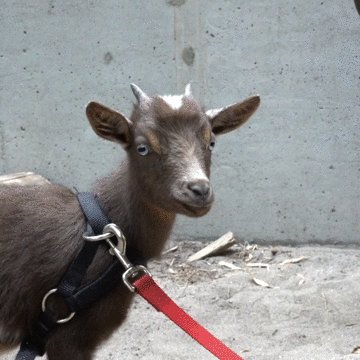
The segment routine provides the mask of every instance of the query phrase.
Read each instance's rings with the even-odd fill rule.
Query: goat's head
[[[131,181],[136,185],[139,195],[146,201],[167,211],[180,213],[190,216],[202,216],[208,212],[213,201],[213,191],[209,181],[211,160],[211,152],[215,145],[215,136],[234,130],[240,126],[255,112],[260,102],[259,96],[255,96],[238,103],[219,109],[204,111],[197,101],[193,98],[189,84],[185,90],[185,94],[174,96],[157,96],[151,97],[146,94],[137,86],[132,83],[131,87],[137,100],[132,114],[129,119],[122,114],[95,102],[89,103],[86,109],[87,116],[94,131],[103,138],[120,143],[128,153]]]

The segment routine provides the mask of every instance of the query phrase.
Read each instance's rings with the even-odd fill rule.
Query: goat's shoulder
[[[50,229],[57,232],[60,228],[66,228],[77,223],[81,226],[84,222],[83,216],[75,194],[69,189],[63,186],[54,184],[45,184],[43,185],[30,185],[26,186],[14,185],[0,185],[0,228],[7,228],[11,227],[13,230],[17,228],[21,231],[32,228],[31,229],[39,231],[46,231]]]
[[[38,211],[44,208],[55,207],[61,208],[76,202],[76,196],[71,190],[63,186],[49,183],[50,184],[34,185],[28,185],[24,186],[20,185],[0,185],[0,200],[2,205],[0,209],[1,214],[5,214],[13,211],[17,211],[31,210],[32,213],[35,209]]]

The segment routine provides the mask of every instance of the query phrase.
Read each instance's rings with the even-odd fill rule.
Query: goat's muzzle
[[[205,179],[200,179],[182,183],[182,196],[178,200],[182,206],[185,211],[186,215],[191,216],[202,216],[206,214],[210,209],[214,199],[213,191],[211,185],[209,181]]]
[[[212,191],[211,186],[208,180],[205,180],[201,179],[203,180],[191,181],[186,183],[186,186],[188,190],[189,196],[196,201],[200,201],[200,202],[205,204],[208,203],[212,195]]]

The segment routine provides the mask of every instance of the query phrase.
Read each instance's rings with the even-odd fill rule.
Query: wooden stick
[[[187,262],[192,262],[196,260],[202,259],[208,256],[218,253],[227,249],[236,243],[236,241],[232,232],[228,232],[215,241],[199,251],[188,258]]]

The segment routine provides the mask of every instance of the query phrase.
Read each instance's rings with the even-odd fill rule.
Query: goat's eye
[[[210,144],[209,144],[208,148],[211,152],[214,148],[215,146],[215,140],[211,140]]]
[[[141,144],[137,146],[137,150],[138,154],[142,156],[146,156],[149,152],[149,147],[145,144]]]

